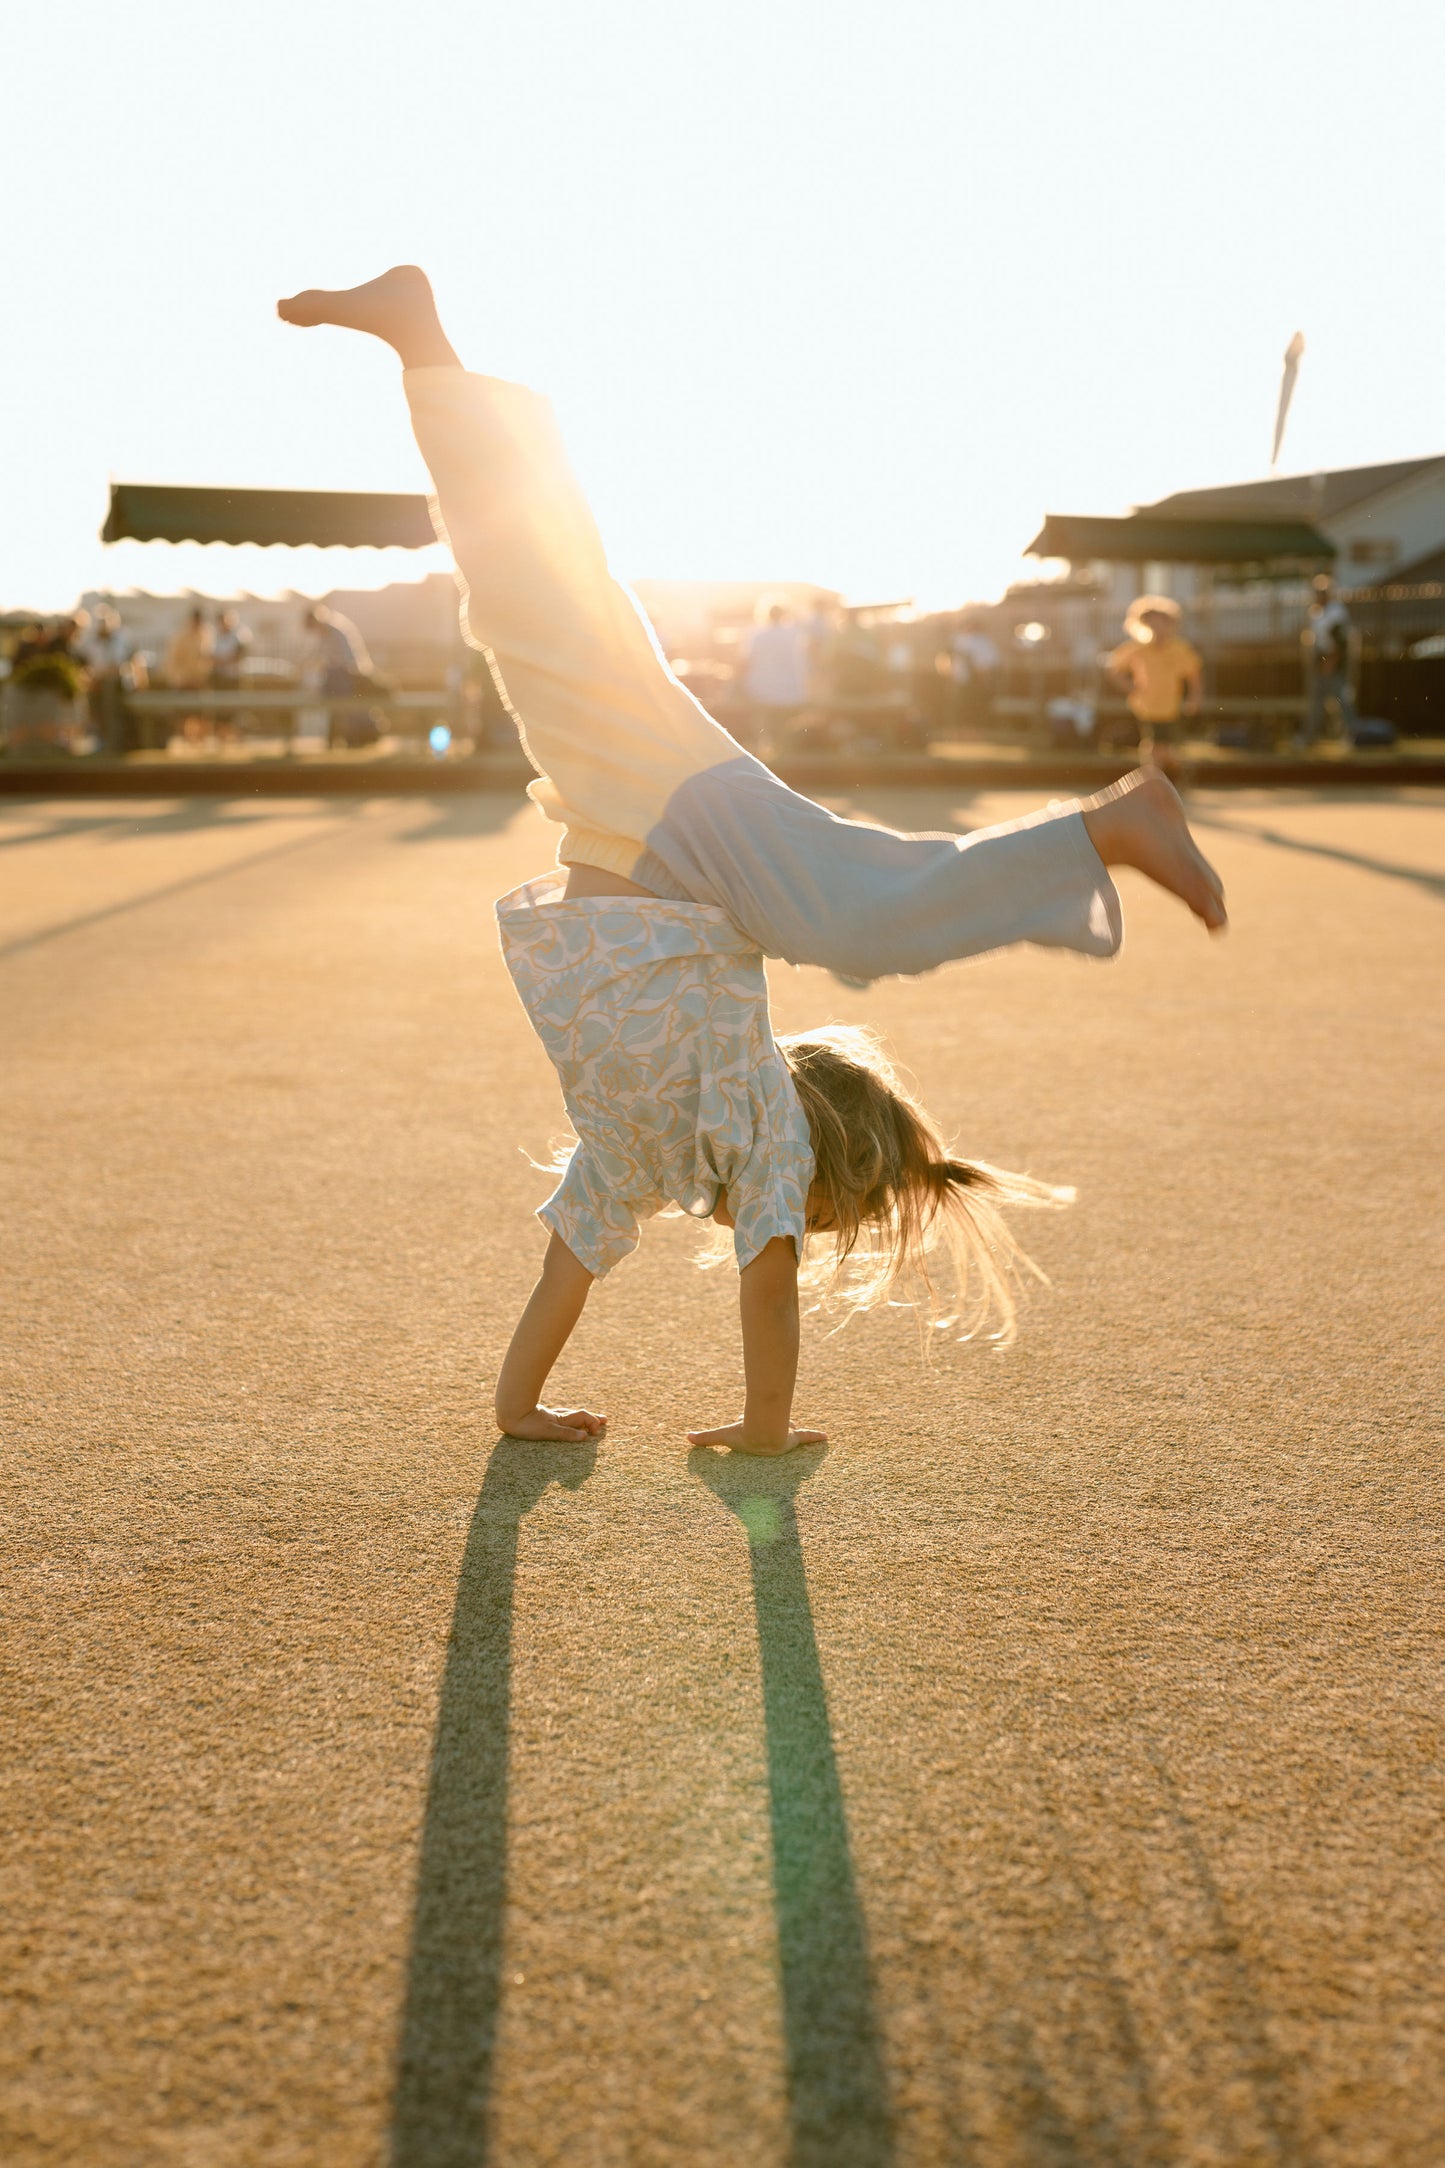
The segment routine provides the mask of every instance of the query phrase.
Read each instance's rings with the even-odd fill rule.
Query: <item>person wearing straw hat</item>
[[[1197,717],[1201,706],[1202,660],[1197,650],[1181,635],[1179,605],[1167,596],[1145,594],[1132,602],[1123,624],[1127,638],[1106,657],[1106,668],[1112,678],[1126,688],[1128,709],[1138,725],[1140,761],[1152,762],[1156,746],[1177,742],[1182,717]]]

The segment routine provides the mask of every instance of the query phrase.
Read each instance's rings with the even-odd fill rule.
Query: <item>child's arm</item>
[[[495,1389],[495,1412],[499,1427],[506,1435],[529,1440],[576,1442],[602,1434],[607,1418],[579,1408],[563,1413],[540,1407],[538,1396],[582,1313],[594,1279],[555,1231],[550,1238],[541,1274],[513,1334]]]
[[[791,1237],[773,1237],[740,1274],[740,1306],[746,1390],[742,1422],[688,1435],[692,1444],[727,1448],[760,1455],[778,1455],[799,1446],[827,1442],[823,1431],[791,1429],[790,1420],[799,1354],[799,1331],[796,1248]]]

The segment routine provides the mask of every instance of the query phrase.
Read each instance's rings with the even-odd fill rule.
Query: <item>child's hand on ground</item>
[[[687,1433],[689,1441],[694,1446],[718,1448],[757,1456],[774,1457],[802,1447],[827,1443],[827,1432],[810,1429],[790,1429],[780,1437],[768,1437],[748,1433],[744,1424],[739,1422],[727,1426]]]
[[[607,1418],[583,1409],[561,1412],[538,1406],[503,1422],[499,1414],[498,1421],[504,1435],[522,1440],[552,1442],[581,1442],[586,1439],[600,1437],[606,1430]]]

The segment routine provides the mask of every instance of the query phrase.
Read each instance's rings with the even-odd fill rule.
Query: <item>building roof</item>
[[[1426,458],[1312,474],[1265,478],[1257,481],[1175,493],[1154,503],[1138,508],[1140,513],[1172,519],[1195,517],[1329,520],[1340,516],[1355,505],[1445,463],[1445,454]]]
[[[1192,518],[1155,516],[1153,510],[1124,519],[1050,514],[1025,554],[1065,558],[1073,562],[1259,565],[1301,561],[1318,565],[1336,556],[1335,546],[1312,525],[1297,519]]]
[[[420,548],[436,541],[426,496],[405,493],[341,492],[200,488],[120,483],[111,486],[110,506],[101,537],[106,543],[126,539],[207,543]]]

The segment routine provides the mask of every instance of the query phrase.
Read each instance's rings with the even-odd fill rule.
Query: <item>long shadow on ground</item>
[[[131,912],[201,886],[219,882],[254,868],[258,864],[304,850],[331,839],[336,829],[330,828],[291,838],[229,862],[194,873],[118,901],[38,929],[0,946],[0,958],[16,955],[73,932]]]
[[[1234,819],[1190,807],[1190,818],[1192,826],[1213,829],[1287,851],[1318,857],[1386,878],[1416,886],[1437,900],[1445,901],[1445,877],[1343,848],[1288,835],[1245,819]]]
[[[761,1657],[777,1922],[785,2031],[793,2168],[883,2168],[893,2157],[887,2085],[874,2016],[865,1925],[858,1896],[795,1510],[796,1491],[822,1460],[822,1450],[796,1452],[776,1461],[743,1461],[701,1447],[691,1454],[688,1466],[736,1515],[746,1529]]]
[[[489,2152],[488,2114],[499,2003],[504,1901],[514,1585],[520,1523],[554,1481],[576,1490],[594,1469],[595,1447],[502,1441],[492,1452],[465,1547],[440,1700],[422,1841],[391,2144],[392,2168],[481,2168]]]

